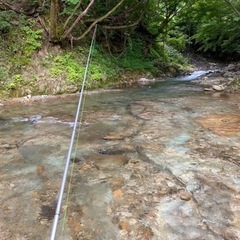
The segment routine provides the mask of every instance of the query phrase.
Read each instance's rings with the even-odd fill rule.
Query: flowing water
[[[128,89],[86,94],[80,129],[76,138],[62,210],[57,233],[57,239],[121,240],[125,239],[138,240],[185,240],[196,239],[209,240],[240,239],[240,96],[221,93],[205,93],[201,87],[192,82],[190,77],[156,82],[151,85]],[[44,240],[50,238],[51,227],[71,136],[77,103],[78,95],[27,101],[23,103],[13,102],[4,102],[0,107],[0,217],[0,240]]]

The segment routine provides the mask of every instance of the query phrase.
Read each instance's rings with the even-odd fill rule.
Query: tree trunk
[[[59,5],[58,0],[51,0],[50,12],[50,16],[49,37],[49,41],[55,43],[59,41],[58,30],[58,21]]]

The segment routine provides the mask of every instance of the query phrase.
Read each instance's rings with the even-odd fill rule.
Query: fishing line
[[[63,219],[61,225],[61,230],[60,239],[62,239],[65,226],[65,225],[67,221],[67,217],[68,207],[69,199],[71,191],[72,184],[73,172],[75,164],[76,155],[79,141],[80,134],[82,121],[83,113],[82,111],[80,115],[80,116],[78,132],[75,145],[74,154],[72,154],[72,156],[71,161],[72,159],[71,170],[69,176],[70,176],[69,180],[68,189],[66,195],[66,202],[65,206],[67,207],[62,207],[63,209]],[[86,97],[86,93],[83,98],[82,110],[83,109],[84,109]],[[91,62],[91,59],[90,60]]]
[[[74,124],[70,143],[68,152],[62,181],[60,189],[59,194],[57,205],[54,217],[53,222],[50,240],[55,240],[57,229],[59,219],[61,210],[62,201],[64,193],[67,178],[69,166],[70,164],[72,151],[78,123],[79,114],[81,109],[83,96],[89,66],[93,47],[95,40],[97,28],[96,24],[94,31],[89,52],[86,66],[83,80],[79,98],[77,109],[75,117],[75,121]]]

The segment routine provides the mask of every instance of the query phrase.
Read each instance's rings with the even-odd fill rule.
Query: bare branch
[[[70,16],[69,16],[64,24],[63,28],[64,30],[71,19],[74,15],[76,11],[79,7],[80,6],[82,1],[80,0],[79,2],[74,9]]]
[[[128,25],[114,26],[106,26],[108,25],[101,26],[102,28],[107,29],[123,29],[132,27],[138,25],[141,20],[143,16],[143,12],[140,17],[135,22]]]
[[[9,9],[14,11],[18,13],[20,13],[22,12],[17,9],[12,5],[6,2],[0,1],[0,3],[7,7]]]
[[[81,36],[76,38],[76,37],[72,39],[76,40],[79,40],[83,38],[86,34],[90,32],[93,27],[99,22],[106,18],[114,12],[125,0],[121,0],[118,4],[114,6],[111,10],[104,15],[95,20],[88,28]]]
[[[49,34],[48,28],[47,28],[45,19],[39,16],[38,17],[39,22],[47,34]]]
[[[72,31],[74,28],[78,23],[88,12],[90,8],[94,2],[96,0],[91,0],[90,2],[84,11],[81,13],[70,27],[71,28],[69,28],[63,33],[62,38],[63,39],[67,37]]]

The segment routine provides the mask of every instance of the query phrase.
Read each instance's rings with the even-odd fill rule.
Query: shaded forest
[[[1,51],[0,55],[1,61],[0,71],[1,91],[5,94],[26,95],[28,92],[32,94],[58,94],[68,92],[75,92],[80,87],[89,45],[95,26],[98,26],[94,55],[88,88],[92,89],[114,85],[120,78],[122,82],[128,82],[138,75],[144,75],[159,76],[163,74],[177,75],[189,64],[188,53],[200,54],[223,61],[234,61],[239,60],[240,54],[240,0],[141,0],[48,0],[21,0],[17,1],[0,0],[0,43]]]

